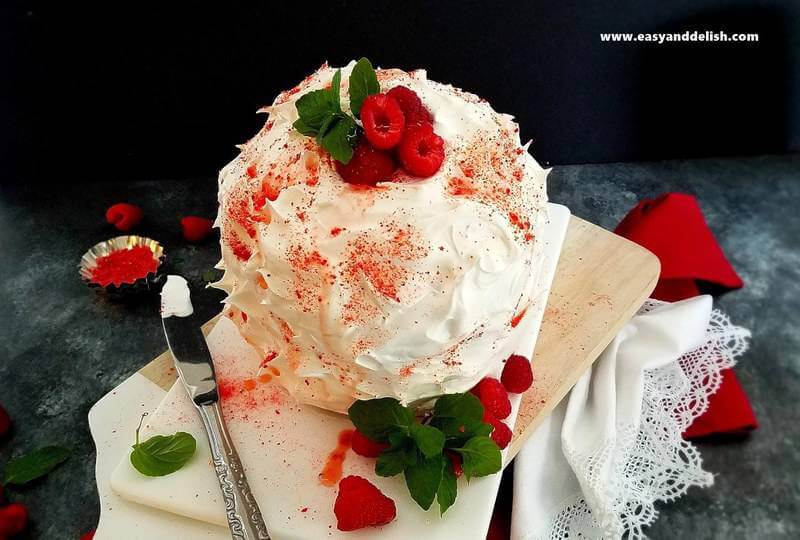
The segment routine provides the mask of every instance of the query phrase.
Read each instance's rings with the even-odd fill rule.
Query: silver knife
[[[226,516],[233,540],[270,540],[269,535],[259,507],[252,494],[241,463],[221,412],[213,363],[204,337],[200,329],[202,322],[193,311],[188,284],[182,276],[169,275],[161,293],[161,310],[162,322],[168,346],[172,354],[178,374],[202,420],[207,433],[213,461],[225,504]]]

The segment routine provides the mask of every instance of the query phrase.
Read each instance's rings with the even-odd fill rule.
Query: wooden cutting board
[[[525,441],[568,392],[623,326],[635,313],[654,289],[660,273],[660,263],[656,256],[642,247],[582,219],[571,216],[533,357],[535,384],[523,396],[508,456],[509,460],[515,456]],[[177,377],[168,350],[141,369],[140,373],[166,391],[170,389]],[[216,318],[208,322],[203,329],[206,334],[214,325]]]

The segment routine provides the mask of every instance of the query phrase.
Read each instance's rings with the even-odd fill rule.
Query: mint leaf
[[[356,129],[357,127],[355,122],[350,116],[342,115],[335,120],[328,129],[325,125],[327,131],[321,138],[320,142],[321,146],[329,152],[333,158],[343,164],[348,164],[353,154],[353,145],[357,133]]]
[[[443,515],[454,503],[457,496],[457,479],[451,467],[448,466],[446,461],[439,487],[437,493],[437,499],[440,510],[440,515]]]
[[[332,79],[330,93],[331,91],[331,99],[335,106],[335,112],[341,112],[340,96],[341,76],[341,70],[337,70],[334,75]]]
[[[11,484],[22,485],[45,475],[54,469],[68,458],[72,452],[68,449],[63,447],[51,445],[33,451],[11,460],[5,467],[3,484]]]
[[[333,93],[327,89],[321,89],[306,93],[297,100],[296,104],[296,108],[304,126],[313,130],[318,130],[326,119],[340,110],[339,104],[333,101]]]
[[[379,398],[377,399],[355,401],[348,410],[348,414],[356,429],[368,438],[377,441],[386,441],[392,432],[400,431],[407,433],[410,425],[415,421],[411,410],[403,406],[394,398]]]
[[[403,472],[406,466],[406,458],[404,449],[397,450],[388,450],[381,453],[377,459],[375,467],[376,474],[383,477],[391,477]]]
[[[139,441],[139,434],[144,416],[136,430],[135,441],[130,458],[130,462],[137,471],[146,476],[163,476],[176,471],[183,467],[195,453],[196,447],[196,441],[193,436],[185,432],[178,432],[171,436],[156,435],[141,443]]]
[[[388,439],[390,445],[390,449],[397,449],[405,447],[409,441],[408,437],[404,432],[400,431],[396,431],[389,434]]]
[[[331,115],[325,118],[316,133],[316,140],[318,144],[322,145],[322,141],[324,136],[330,129],[333,124],[339,120],[339,116]]]
[[[437,455],[441,455],[444,448],[445,436],[439,429],[428,425],[424,425],[417,423],[413,423],[410,428],[410,435],[423,455],[427,458],[431,458]]]
[[[484,424],[482,420],[484,412],[484,408],[477,397],[470,393],[461,393],[442,396],[437,401],[434,407],[434,419],[433,424],[440,429],[449,438],[469,438],[477,434],[489,434],[485,432],[487,426],[491,433],[491,428],[488,424]]]
[[[478,426],[471,431],[471,436],[479,436],[477,435],[489,436],[493,430],[493,426],[487,423],[483,422]]]
[[[501,455],[500,450],[496,443],[490,438],[486,436],[475,436],[466,442],[463,447],[453,449],[461,454],[462,458],[462,468],[467,478],[486,476],[498,472],[501,467]]]
[[[308,136],[315,136],[318,131],[310,126],[307,125],[302,118],[298,118],[293,124],[294,128],[303,135]]]
[[[349,80],[349,91],[351,110],[355,117],[359,119],[361,107],[365,98],[369,95],[380,93],[380,87],[373,66],[367,58],[361,58],[356,64],[351,72]]]
[[[441,454],[435,457],[418,461],[416,465],[405,468],[405,478],[407,486],[412,497],[422,509],[428,510],[436,496],[442,478],[444,466],[444,458]]]

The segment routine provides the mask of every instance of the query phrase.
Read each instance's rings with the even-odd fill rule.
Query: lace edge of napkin
[[[617,426],[617,438],[589,455],[578,455],[565,449],[565,453],[583,489],[583,493],[566,502],[537,537],[563,540],[574,538],[646,538],[644,528],[653,523],[659,514],[654,505],[656,501],[671,501],[683,495],[692,486],[707,487],[713,484],[713,476],[702,469],[702,459],[697,449],[682,438],[682,434],[692,421],[707,410],[709,397],[719,389],[722,380],[721,371],[735,365],[736,358],[747,350],[750,333],[747,329],[733,325],[725,314],[715,309],[711,314],[704,343],[669,365],[645,371],[641,422],[638,427],[622,425]],[[601,485],[600,469],[610,465],[612,469],[612,485]],[[649,300],[638,313],[648,313],[664,303]]]

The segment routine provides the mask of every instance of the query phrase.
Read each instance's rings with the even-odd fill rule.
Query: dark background
[[[517,116],[524,138],[534,139],[533,154],[545,163],[560,164],[774,153],[800,150],[800,1],[782,0],[754,2],[701,0],[596,2],[569,0],[521,2],[432,1],[340,2],[265,2],[214,10],[194,4],[88,3],[6,2],[1,9],[0,143],[2,180],[57,184],[64,181],[210,177],[236,154],[234,144],[248,139],[264,121],[254,112],[326,60],[337,66],[366,55],[377,65],[428,69],[431,78],[463,87],[488,99],[497,110]],[[680,32],[693,29],[760,33],[760,43],[648,45],[600,43],[600,32]]]

